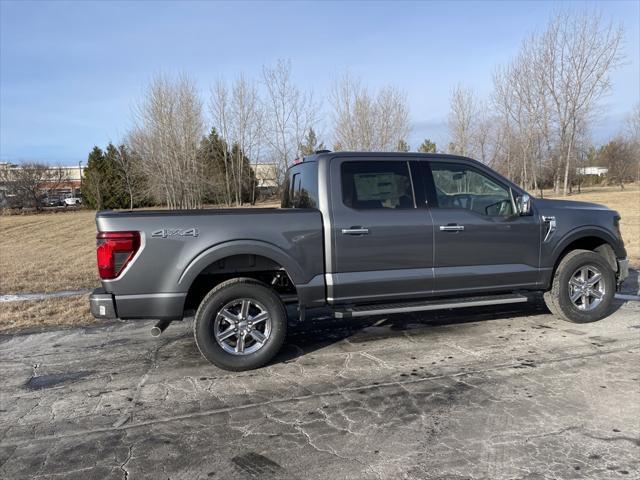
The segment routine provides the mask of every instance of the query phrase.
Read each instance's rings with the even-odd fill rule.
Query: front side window
[[[436,196],[439,208],[446,208],[467,209],[486,216],[509,216],[514,214],[510,190],[474,168],[465,165],[438,163],[433,162],[430,166],[433,178]]]
[[[411,179],[407,162],[399,161],[380,162],[368,161],[355,161],[342,163],[342,191],[343,203],[350,208],[359,209],[410,209],[415,207]]]

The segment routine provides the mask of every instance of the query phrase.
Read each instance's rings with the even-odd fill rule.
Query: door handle
[[[355,227],[347,228],[343,228],[341,231],[342,234],[347,235],[365,235],[369,234],[369,229],[364,227],[354,226]]]
[[[464,231],[465,227],[461,225],[443,225],[439,226],[439,231],[453,232]]]

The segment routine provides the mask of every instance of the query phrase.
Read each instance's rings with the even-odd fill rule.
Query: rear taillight
[[[97,259],[99,275],[101,279],[114,279],[120,274],[135,255],[140,246],[140,232],[99,232],[97,235]]]

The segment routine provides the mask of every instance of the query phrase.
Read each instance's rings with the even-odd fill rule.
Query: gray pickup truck
[[[628,274],[628,261],[619,229],[619,213],[595,204],[531,198],[525,191],[479,162],[463,157],[439,154],[322,152],[304,158],[289,169],[280,209],[224,209],[177,211],[103,211],[97,213],[97,260],[103,287],[90,295],[91,312],[96,318],[157,319],[151,333],[160,334],[171,321],[181,320],[195,311],[194,337],[205,359],[226,370],[245,370],[259,367],[270,361],[284,342],[287,328],[287,304],[297,304],[297,320],[303,320],[309,308],[326,307],[342,318],[525,302],[532,292],[542,292],[550,312],[566,320],[579,323],[597,321],[610,313],[615,290]]]

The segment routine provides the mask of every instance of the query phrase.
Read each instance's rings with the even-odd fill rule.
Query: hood
[[[611,209],[605,206],[598,204],[579,201],[560,200],[552,199],[541,199],[535,198],[534,201],[536,206],[540,208],[564,209],[585,210],[594,210],[611,211]]]

